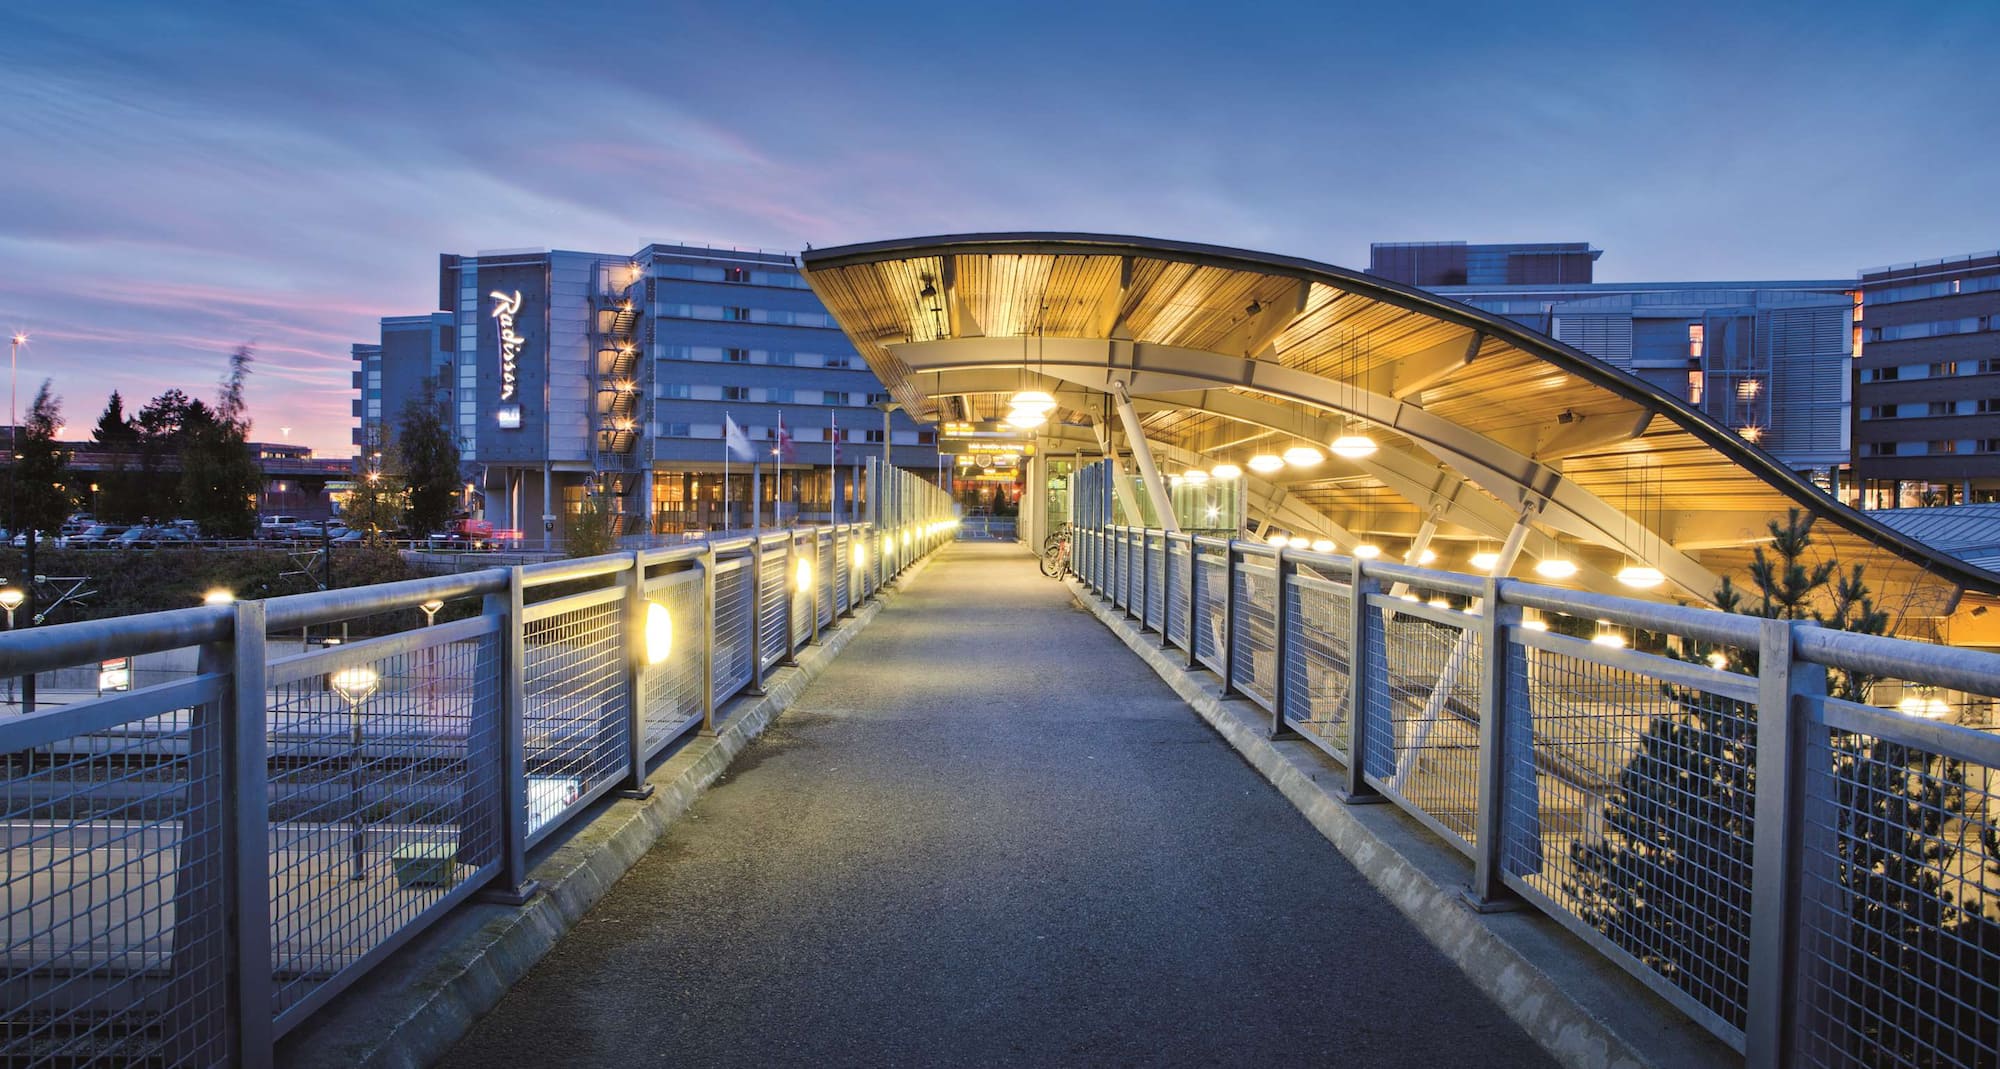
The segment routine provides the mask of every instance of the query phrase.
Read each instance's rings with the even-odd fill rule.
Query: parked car
[[[133,526],[111,540],[111,544],[118,548],[124,549],[135,548],[151,544],[155,537],[156,528],[148,526]]]
[[[95,524],[70,539],[71,544],[103,544],[108,543],[120,536],[128,529],[125,525],[107,524]]]
[[[67,540],[63,537],[46,531],[38,532],[38,545],[44,546],[63,547]],[[13,535],[12,544],[18,548],[26,548],[26,533]]]
[[[295,524],[291,530],[291,537],[296,539],[317,540],[322,538],[326,532],[324,525],[317,522],[303,521]]]
[[[154,528],[152,534],[152,542],[155,546],[168,545],[185,545],[193,543],[197,537],[195,530],[175,525]]]
[[[332,541],[345,544],[351,544],[363,542],[368,538],[368,532],[358,529],[344,529],[332,537]]]
[[[257,533],[260,538],[293,538],[293,528],[300,522],[297,517],[286,515],[272,515],[260,517]]]

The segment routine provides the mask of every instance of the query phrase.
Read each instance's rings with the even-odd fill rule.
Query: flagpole
[[[777,412],[777,435],[774,447],[774,470],[778,485],[774,495],[774,523],[783,527],[782,504],[784,481],[784,451],[785,435],[782,409]]]
[[[830,427],[829,436],[829,498],[830,522],[835,526],[839,525],[838,498],[836,488],[838,469],[838,446],[839,440],[837,420],[837,411],[829,408]]]
[[[732,421],[732,417],[726,409],[725,414],[725,425],[723,438],[724,444],[724,466],[722,488],[723,521],[726,530],[729,514],[729,458],[731,450],[728,434],[728,429]]]

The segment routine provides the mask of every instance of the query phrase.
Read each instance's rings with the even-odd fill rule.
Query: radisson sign
[[[488,295],[495,301],[491,314],[497,321],[501,379],[499,396],[502,403],[496,414],[502,428],[519,428],[521,419],[521,409],[516,399],[519,357],[526,339],[515,330],[515,321],[523,303],[521,291],[517,290],[511,293],[495,290]]]

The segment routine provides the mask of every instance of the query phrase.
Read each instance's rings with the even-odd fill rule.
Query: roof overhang
[[[1054,386],[1066,412],[1102,419],[1102,397],[1121,383],[1139,405],[1147,437],[1184,455],[1222,459],[1299,440],[1322,447],[1347,424],[1361,425],[1381,446],[1373,456],[1280,475],[1289,497],[1347,531],[1408,530],[1412,516],[1435,518],[1445,539],[1494,539],[1525,517],[1537,530],[1530,554],[1573,548],[1596,556],[1600,576],[1624,559],[1658,566],[1682,596],[1706,598],[1720,574],[1740,575],[1769,520],[1797,507],[1823,521],[1816,530],[1824,550],[1846,564],[1861,563],[1894,611],[1919,618],[1950,614],[1964,592],[2000,593],[2000,576],[1924,546],[1845,507],[1754,444],[1640,379],[1541,334],[1440,296],[1322,263],[1213,246],[1107,235],[1005,233],[910,239],[808,251],[801,258],[807,280],[896,399],[919,418],[935,418],[948,397],[955,419],[994,413],[1028,377]]]

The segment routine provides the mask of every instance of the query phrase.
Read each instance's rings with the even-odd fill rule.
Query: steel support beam
[[[1180,533],[1180,527],[1174,514],[1172,502],[1152,455],[1151,449],[1123,384],[1114,384],[1113,394],[1121,421],[1160,526],[1171,533]]]

